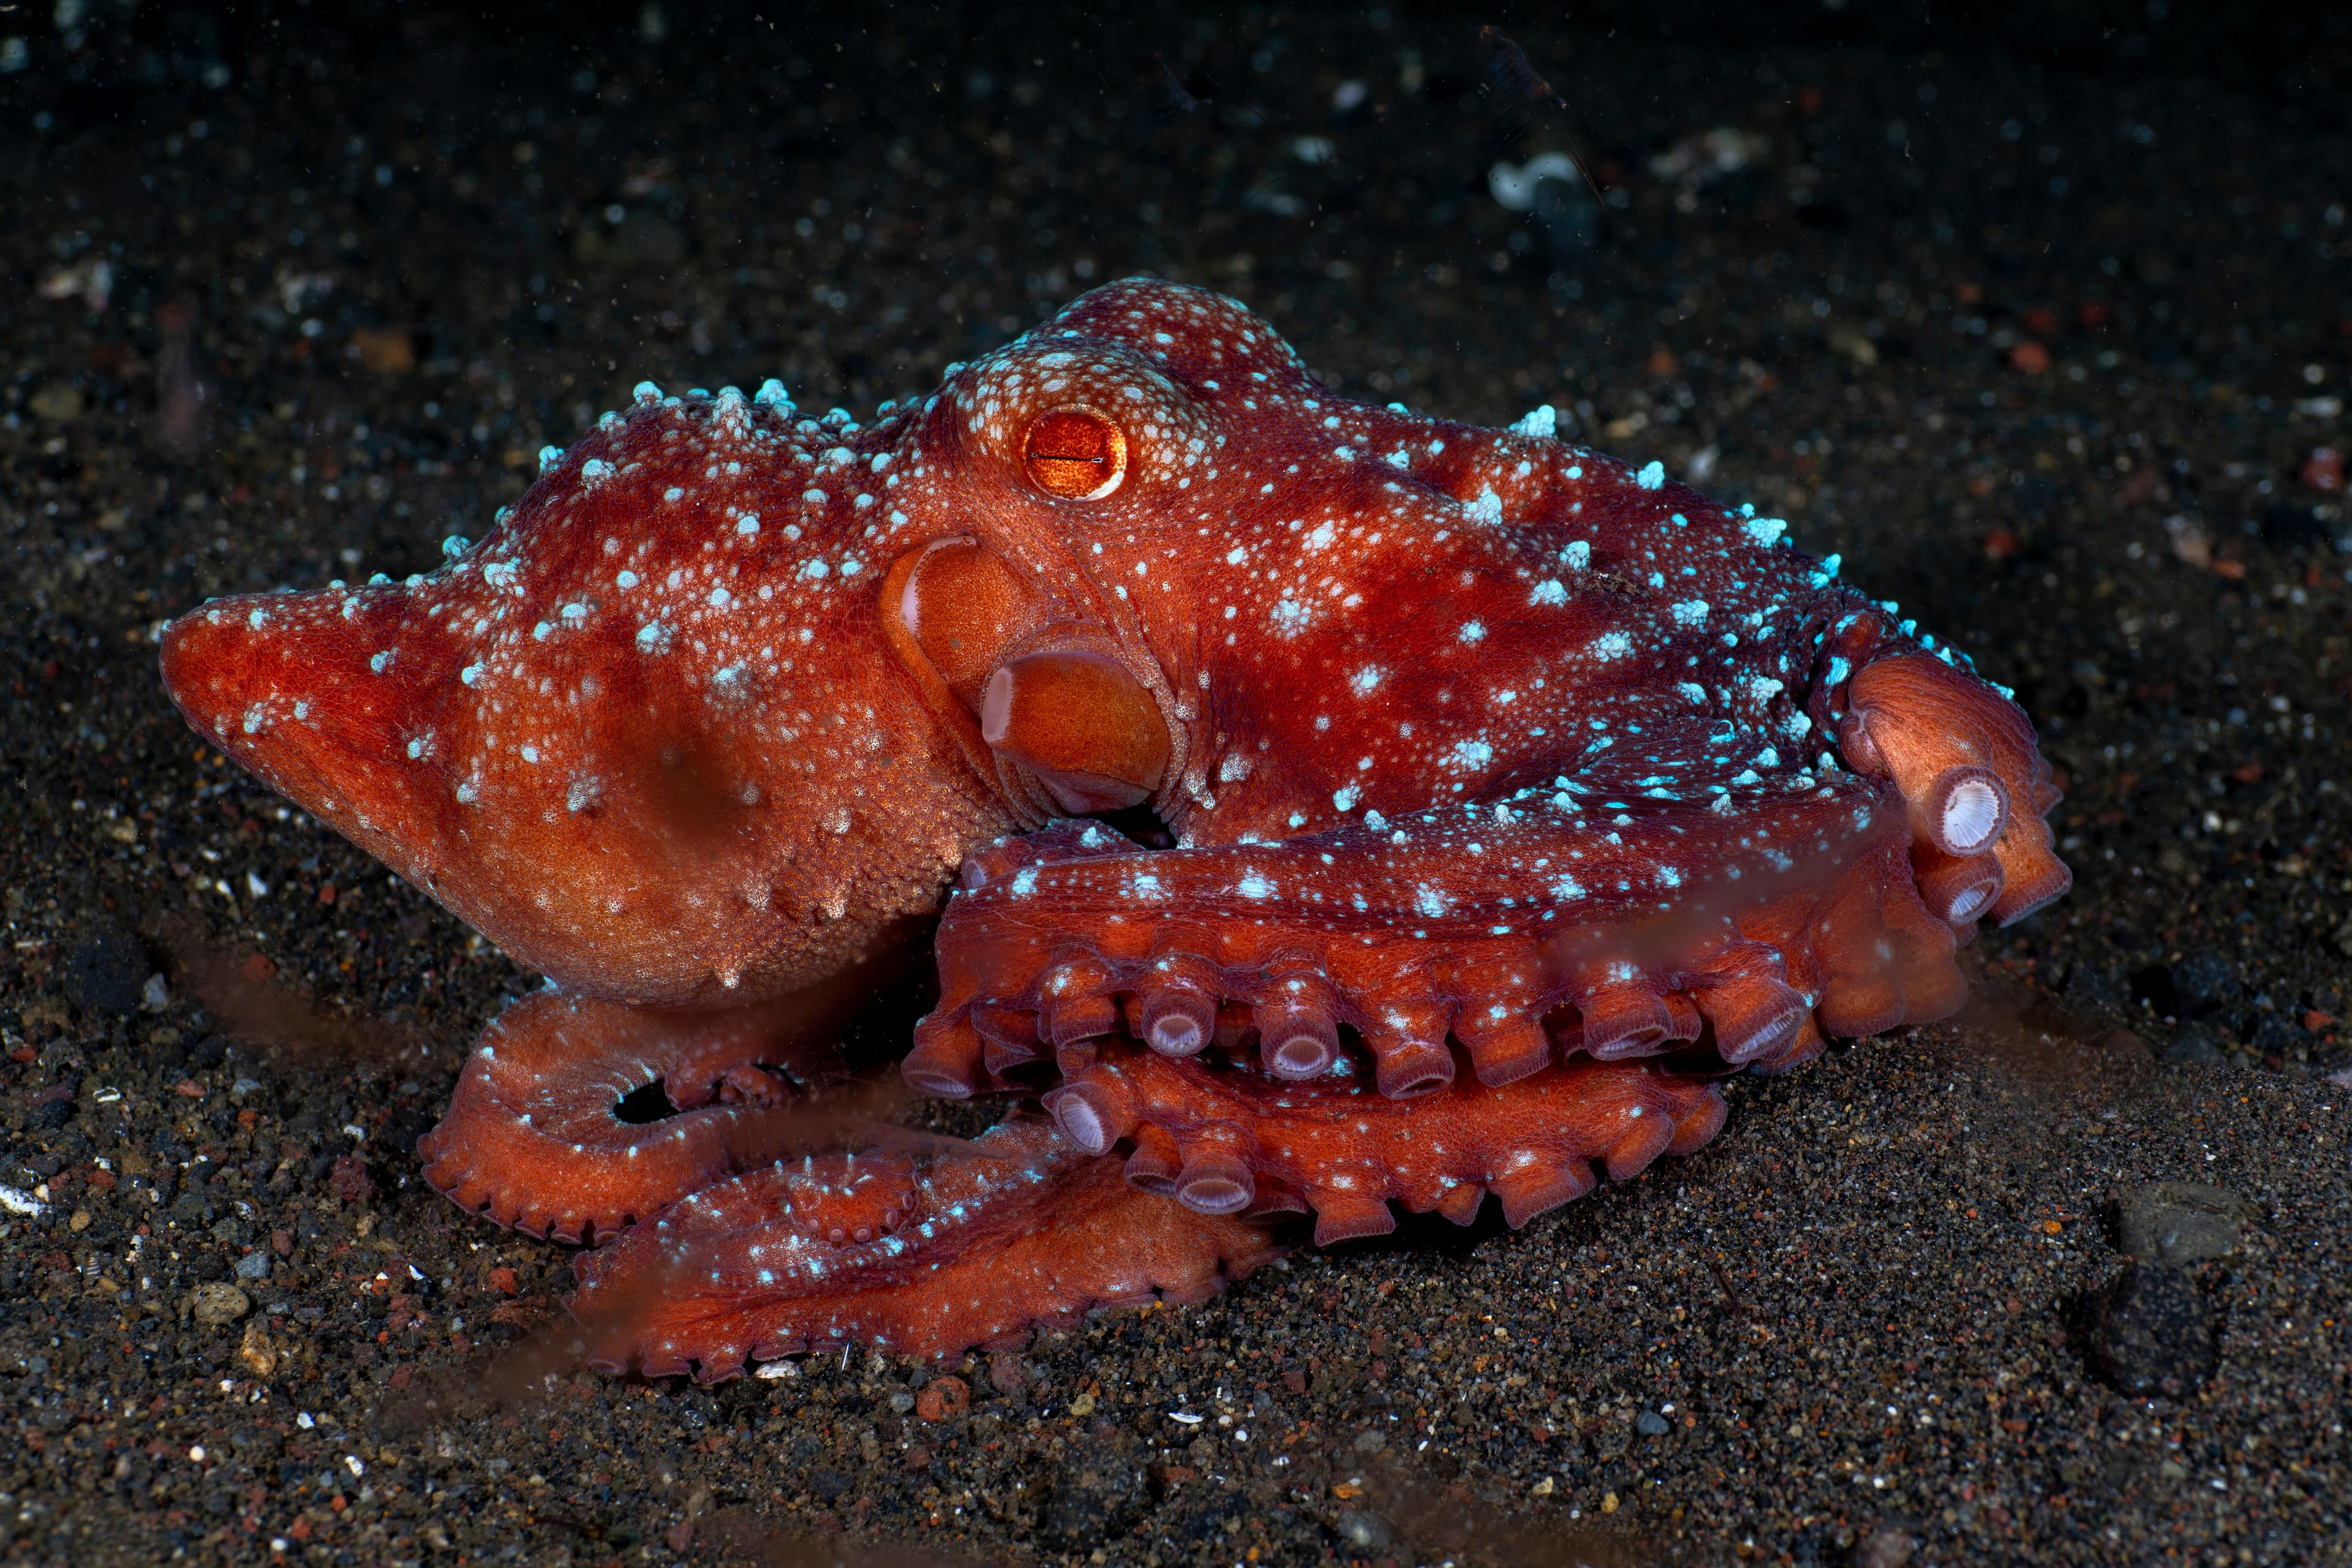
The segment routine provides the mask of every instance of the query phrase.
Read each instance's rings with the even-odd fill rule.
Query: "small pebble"
[[[1880,1521],[1864,1531],[1855,1544],[1853,1559],[1854,1568],[1903,1568],[1912,1560],[1916,1543],[1910,1525],[1895,1521]]]
[[[1652,1410],[1643,1410],[1635,1417],[1635,1426],[1639,1433],[1646,1436],[1659,1436],[1666,1435],[1671,1429],[1671,1423],[1663,1415]]]
[[[2242,1239],[2242,1219],[2248,1207],[2243,1199],[2225,1189],[2194,1182],[2161,1182],[2140,1187],[2124,1196],[2117,1208],[2118,1242],[2122,1251],[2140,1260],[2183,1265],[2225,1257],[2236,1250]]]
[[[79,390],[68,384],[57,383],[43,387],[26,400],[26,405],[37,417],[55,423],[69,423],[79,417],[84,406],[84,399]]]
[[[2170,1038],[2159,1050],[2160,1059],[2170,1063],[2217,1068],[2224,1063],[2225,1057],[2215,1033],[2204,1025],[2193,1022],[2184,1022],[2177,1026]]]
[[[1336,1521],[1339,1533],[1349,1545],[1372,1552],[1387,1547],[1393,1541],[1393,1532],[1388,1523],[1377,1514],[1353,1509],[1341,1511]]]
[[[2216,1335],[2208,1309],[2194,1282],[2179,1269],[2163,1265],[2134,1262],[2084,1303],[2080,1321],[2080,1346],[2095,1377],[2121,1393],[2136,1396],[2161,1394],[2173,1398],[2201,1386],[2213,1370],[2217,1354]]]
[[[921,1391],[917,1400],[917,1411],[924,1420],[936,1422],[961,1416],[969,1409],[971,1394],[969,1384],[959,1377],[946,1376],[934,1379]]]
[[[245,1291],[231,1284],[214,1282],[196,1286],[189,1296],[190,1311],[198,1322],[210,1326],[223,1326],[241,1320],[251,1310],[251,1300]]]
[[[125,1016],[140,1010],[151,966],[145,949],[136,936],[110,921],[97,921],[84,926],[67,960],[62,984],[68,998],[86,1014]]]
[[[334,1161],[328,1178],[328,1189],[332,1195],[347,1203],[364,1203],[374,1194],[374,1183],[363,1156],[354,1153],[341,1156]]]

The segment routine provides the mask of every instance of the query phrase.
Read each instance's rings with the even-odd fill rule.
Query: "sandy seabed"
[[[2352,1561],[2352,1281],[2345,991],[2352,933],[2346,730],[2352,537],[2337,461],[2352,339],[2341,39],[2242,61],[2122,26],[2058,46],[1928,33],[1511,30],[1569,106],[1535,102],[1469,26],[1415,15],[902,16],[822,27],[631,6],[500,23],[411,6],[259,19],[97,5],[66,35],[22,7],[1,22],[0,188],[0,528],[6,541],[0,943],[0,1552],[25,1563],[2217,1563]],[[549,1351],[568,1254],[463,1215],[423,1185],[413,1156],[480,1023],[536,979],[193,740],[154,679],[153,626],[209,595],[427,569],[632,384],[787,384],[804,405],[867,409],[1009,338],[1094,282],[1140,270],[1223,289],[1266,314],[1339,391],[1495,423],[1550,401],[1575,437],[1759,506],[2020,691],[2069,793],[2055,821],[2078,881],[2066,901],[1969,950],[1979,1000],[1956,1022],[1843,1047],[1789,1079],[1733,1081],[1731,1124],[1709,1148],[1510,1231],[1414,1220],[1381,1244],[1298,1253],[1209,1305],[1118,1314],[961,1367],[835,1356],[709,1390],[596,1378]],[[1488,177],[1575,139],[1608,195],[1512,211]],[[2200,1239],[2133,1266],[2128,1219],[2187,1202]],[[294,1001],[260,1028],[205,1005],[205,979]]]

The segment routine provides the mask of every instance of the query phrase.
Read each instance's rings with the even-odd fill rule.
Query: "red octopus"
[[[802,416],[779,386],[666,396],[649,384],[568,451],[551,448],[521,504],[430,575],[213,602],[168,628],[163,676],[190,722],[225,751],[551,979],[492,1023],[423,1152],[434,1185],[504,1226],[583,1242],[582,1305],[630,1304],[605,1365],[724,1378],[755,1359],[853,1340],[926,1356],[1014,1337],[1101,1302],[1200,1295],[1271,1257],[1281,1214],[1311,1213],[1319,1242],[1390,1229],[1394,1204],[1467,1222],[1492,1191],[1511,1225],[1716,1132],[1726,1069],[1786,1070],[1844,1037],[1947,1015],[1963,999],[1954,952],[1982,919],[2015,920],[2068,888],[2042,816],[2057,799],[2026,717],[1960,658],[1787,544],[1781,524],[1555,438],[1548,407],[1501,431],[1355,403],[1319,385],[1266,322],[1215,293],[1139,279],[1111,285],[870,424]],[[971,1144],[781,1158],[774,1131],[792,1112],[790,1001],[930,929],[942,991],[902,1068],[923,1094],[1038,1096],[1053,1119],[1014,1120]],[[657,1082],[674,1114],[626,1121],[620,1102]]]

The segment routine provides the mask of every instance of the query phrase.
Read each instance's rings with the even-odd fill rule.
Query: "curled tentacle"
[[[1076,1152],[1045,1121],[1003,1123],[964,1150],[939,1155],[911,1179],[923,1224],[869,1240],[809,1234],[831,1215],[845,1157],[834,1156],[814,1220],[805,1209],[811,1192],[797,1163],[747,1172],[693,1193],[575,1264],[583,1286],[571,1303],[588,1331],[592,1365],[657,1377],[688,1372],[706,1384],[738,1375],[748,1362],[848,1342],[934,1359],[1024,1338],[1036,1323],[1068,1323],[1090,1306],[1201,1299],[1267,1261],[1280,1250],[1264,1225],[1233,1215],[1206,1215],[1127,1182],[1115,1164]]]
[[[1867,1034],[1942,1015],[1958,1005],[1950,927],[1918,917],[1906,806],[1891,787],[1841,774],[1807,791],[1765,795],[1729,812],[1680,805],[1596,820],[1580,810],[1536,809],[1480,819],[1475,838],[1479,881],[1461,878],[1470,837],[1449,812],[1370,837],[1354,827],[1281,844],[1148,852],[1108,836],[1076,853],[1066,824],[1030,859],[1009,846],[958,895],[940,931],[941,1004],[920,1026],[908,1077],[929,1092],[967,1093],[1043,1056],[1102,1038],[1118,1018],[1162,1056],[1243,1053],[1273,1079],[1311,1084],[1360,1048],[1381,1093],[1400,1099],[1441,1093],[1455,1081],[1457,1047],[1482,1084],[1498,1088],[1576,1054],[1605,1060],[1656,1056],[1713,1032],[1730,1065],[1780,1059],[1811,1008],[1828,1034]],[[1637,871],[1659,892],[1659,865],[1737,852],[1748,872],[1705,892],[1631,908]],[[1979,778],[1954,796],[1982,806],[1994,786]]]
[[[1721,1128],[1726,1107],[1709,1081],[1666,1073],[1648,1063],[1580,1061],[1494,1088],[1469,1081],[1402,1103],[1356,1078],[1332,1077],[1309,1084],[1287,1084],[1114,1044],[1049,1100],[1069,1142],[1091,1149],[1119,1127],[1137,1139],[1128,1174],[1207,1213],[1248,1208],[1260,1188],[1294,1195],[1318,1215],[1318,1244],[1390,1229],[1389,1202],[1463,1219],[1484,1190],[1496,1192],[1512,1226],[1591,1187],[1596,1161],[1612,1179],[1627,1179],[1664,1153],[1695,1151]]]
[[[576,1242],[622,1226],[700,1185],[776,1156],[788,1128],[775,1114],[790,1097],[789,1085],[770,1068],[785,1060],[790,1033],[769,1009],[715,1014],[660,1013],[547,991],[511,1004],[491,1025],[461,1075],[446,1116],[417,1143],[426,1181],[460,1205],[530,1234]],[[673,1113],[653,1120],[625,1120],[622,1102],[656,1088]]]
[[[2052,851],[2052,834],[2042,816],[2058,799],[2029,721],[2020,709],[1976,678],[1926,653],[1904,652],[1871,658],[1853,674],[1845,689],[1847,711],[1839,728],[1840,745],[1853,766],[1893,779],[1921,822],[1921,837],[1948,856],[1992,855],[2004,876],[1989,910],[2000,923],[2010,923],[2062,895],[2071,884],[2071,873]]]

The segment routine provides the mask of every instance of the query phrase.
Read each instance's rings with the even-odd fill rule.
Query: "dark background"
[[[728,1541],[766,1561],[1309,1562],[2313,1562],[2347,1538],[2347,970],[2352,949],[2345,728],[2351,539],[2338,458],[2352,339],[2348,26],[2293,9],[2171,4],[1302,9],[39,5],[0,7],[0,1537],[10,1562],[713,1561]],[[534,978],[192,741],[153,679],[153,626],[212,594],[427,568],[632,384],[785,384],[817,408],[918,393],[1099,281],[1139,270],[1219,287],[1264,312],[1342,393],[1496,423],[1551,401],[1572,437],[1755,503],[2018,689],[2069,793],[2055,822],[2078,884],[2068,900],[1970,949],[1980,1000],[1957,1023],[1844,1048],[1790,1080],[1735,1082],[1731,1126],[1709,1150],[1510,1233],[1412,1222],[1386,1244],[1298,1257],[1208,1306],[1109,1318],[1015,1355],[935,1370],[859,1357],[709,1391],[576,1376],[534,1334],[569,1286],[564,1249],[491,1231],[424,1189],[412,1153],[481,1021]],[[2242,1233],[2225,1252],[2157,1275],[2126,1263],[2117,1215],[2161,1180],[2228,1188]],[[1536,216],[1497,203],[1488,170],[1573,147],[1605,198],[1563,182]],[[930,1421],[917,1398],[950,1374],[971,1384],[971,1413]],[[2146,1381],[2102,1358],[2129,1330],[2156,1343]]]

